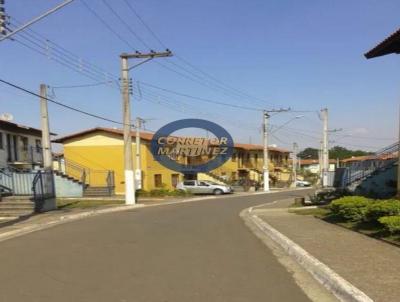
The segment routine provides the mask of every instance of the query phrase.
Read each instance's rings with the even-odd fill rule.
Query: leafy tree
[[[336,158],[342,159],[349,158],[353,156],[361,156],[370,155],[373,153],[360,150],[350,150],[344,147],[338,146],[333,146],[329,151],[329,155],[330,159],[338,159]],[[298,153],[298,157],[302,159],[318,159],[318,149],[309,147]]]
[[[309,147],[298,153],[298,157],[302,159],[318,159],[318,149],[313,148]]]

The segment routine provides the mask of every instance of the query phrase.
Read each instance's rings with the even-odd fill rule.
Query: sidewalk
[[[391,245],[355,232],[328,223],[308,215],[299,215],[288,212],[288,207],[292,200],[285,200],[259,208],[254,208],[253,213],[284,235],[299,245],[313,256],[325,264],[375,301],[379,302],[400,301],[400,248]]]

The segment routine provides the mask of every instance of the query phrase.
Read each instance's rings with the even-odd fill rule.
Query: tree
[[[298,157],[302,159],[318,159],[318,149],[313,148],[309,147],[298,153]]]
[[[330,159],[342,159],[349,158],[353,156],[361,156],[370,155],[373,153],[360,150],[350,150],[344,147],[338,146],[333,146],[329,151],[329,155]],[[309,147],[298,153],[298,157],[302,159],[318,159],[318,149]]]

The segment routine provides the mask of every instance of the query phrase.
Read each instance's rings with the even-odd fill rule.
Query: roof
[[[399,29],[376,46],[372,49],[363,55],[368,59],[378,57],[393,53],[400,54],[400,29]]]
[[[235,143],[235,147],[242,149],[251,151],[252,150],[262,150],[265,148],[261,145],[251,144]],[[268,149],[270,151],[274,151],[284,153],[290,153],[290,151],[285,149],[272,146],[269,146]]]
[[[356,162],[361,161],[372,160],[376,159],[376,156],[374,155],[366,155],[362,156],[355,156],[341,160],[341,162],[345,163],[348,162]]]
[[[40,129],[35,128],[19,124],[8,121],[2,120],[0,118],[0,129],[1,129],[12,132],[12,131],[20,133],[29,134],[39,136],[41,136],[42,132]],[[56,136],[54,135],[58,135],[54,133],[50,133],[50,134]]]
[[[123,130],[121,129],[112,128],[98,127],[94,127],[96,128],[91,128],[86,130],[74,133],[54,139],[52,142],[57,143],[63,143],[69,140],[73,139],[89,134],[96,132],[104,132],[112,134],[116,134],[122,136],[123,136]],[[152,133],[140,131],[140,138],[144,140],[150,141],[152,139],[153,135]],[[132,137],[136,137],[136,131],[131,131],[131,135]]]
[[[100,127],[91,128],[86,130],[74,133],[54,139],[52,142],[57,143],[63,143],[69,140],[73,139],[89,134],[96,132],[103,132],[123,136],[123,130],[121,129],[110,128]],[[247,144],[235,143],[235,147],[246,150],[263,150],[263,145]],[[146,132],[140,131],[140,137],[142,140],[149,141],[153,138],[153,133]],[[270,151],[274,151],[284,153],[290,153],[290,151],[280,148],[269,146],[268,149]],[[131,136],[136,138],[136,131],[131,131]]]
[[[300,165],[308,165],[319,164],[319,160],[317,159],[300,159]],[[329,159],[329,163],[334,164],[337,162],[335,159]]]

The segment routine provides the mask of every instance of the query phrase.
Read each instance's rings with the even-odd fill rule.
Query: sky
[[[186,118],[203,118],[217,123],[227,129],[237,143],[261,143],[262,110],[288,109],[292,111],[271,114],[271,144],[290,149],[295,141],[301,148],[318,147],[322,133],[322,124],[317,112],[326,107],[329,111],[329,128],[339,130],[330,134],[330,146],[339,145],[349,148],[375,151],[394,142],[398,136],[400,85],[400,56],[392,55],[368,60],[362,55],[400,27],[398,16],[400,2],[393,0],[280,1],[262,0],[209,0],[195,1],[173,0],[85,0],[89,10],[81,0],[76,0],[67,6],[30,27],[34,32],[29,31],[15,35],[15,40],[0,41],[0,78],[38,93],[41,82],[49,86],[49,97],[68,105],[118,121],[122,120],[121,95],[116,85],[107,82],[120,76],[120,54],[126,52],[155,50],[164,51],[167,46],[173,53],[174,57],[154,59],[131,70],[130,74],[133,81],[132,120],[139,116],[147,120],[146,129],[154,131],[171,121]],[[0,84],[0,113],[12,113],[15,122],[39,128],[39,103],[37,98]],[[97,126],[121,128],[120,125],[93,118],[49,104],[51,130],[61,135]],[[56,0],[6,0],[6,13],[11,16],[11,28],[31,19],[61,2]],[[126,2],[132,6],[147,26],[129,8]],[[215,103],[226,103],[234,106],[219,105]],[[139,63],[132,59],[131,65]],[[104,21],[94,16],[93,11]]]

